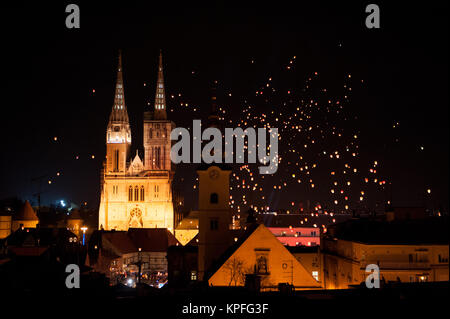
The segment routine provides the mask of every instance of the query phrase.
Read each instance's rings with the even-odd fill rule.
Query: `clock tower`
[[[198,206],[199,214],[198,255],[198,264],[199,280],[207,280],[209,275],[207,271],[231,244],[231,237],[230,233],[231,219],[229,183],[231,170],[230,166],[223,164],[212,163],[202,165],[196,170],[199,178],[199,199]],[[211,113],[208,119],[208,126],[213,127],[220,128],[219,117],[217,113],[216,100],[215,94],[213,92]]]

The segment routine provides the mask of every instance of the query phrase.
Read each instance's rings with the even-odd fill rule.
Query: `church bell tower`
[[[230,179],[231,167],[226,164],[201,164],[197,169],[199,185],[198,212],[199,210],[198,259],[198,264],[199,280],[207,280],[209,275],[208,271],[215,262],[231,244],[230,225],[231,227],[231,211],[229,202],[230,198],[229,183]],[[221,125],[216,103],[216,98],[215,81],[213,89],[213,94],[211,102],[211,111],[208,117],[208,127],[214,127],[220,130]]]
[[[165,92],[163,72],[162,53],[161,51],[159,57],[158,73],[155,98],[154,111],[152,112],[148,111],[144,113],[144,146],[145,158],[144,165],[146,170],[153,170],[166,171],[170,172],[170,175],[173,175],[172,163],[170,156],[171,146],[172,142],[170,138],[170,134],[175,125],[173,122],[167,119]]]
[[[118,66],[115,94],[113,107],[110,116],[107,128],[106,142],[107,148],[106,157],[106,174],[122,175],[126,174],[127,166],[127,161],[129,154],[131,143],[131,132],[127,110],[125,102],[122,68],[122,62],[121,51],[119,51]]]

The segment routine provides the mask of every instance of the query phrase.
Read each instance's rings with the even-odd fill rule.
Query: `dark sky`
[[[69,2],[56,5],[41,2],[2,7],[2,70],[7,83],[2,101],[2,119],[6,144],[2,147],[0,199],[13,196],[36,201],[39,183],[32,178],[44,176],[41,191],[44,204],[64,199],[78,204],[87,201],[92,208],[98,205],[101,162],[105,154],[105,133],[113,98],[118,48],[123,50],[125,97],[131,123],[134,155],[137,147],[142,154],[142,114],[150,101],[153,107],[159,48],[163,50],[167,96],[177,96],[168,100],[170,118],[179,126],[189,126],[193,118],[206,119],[209,107],[211,81],[218,80],[218,101],[226,110],[226,118],[238,121],[245,102],[258,106],[254,93],[272,77],[278,91],[292,90],[295,98],[299,98],[304,81],[315,72],[319,73],[321,82],[316,85],[329,88],[329,94],[339,95],[348,73],[355,81],[351,99],[344,108],[352,121],[339,122],[340,129],[348,135],[358,134],[361,167],[375,159],[381,162],[380,171],[389,184],[379,195],[371,197],[367,204],[369,208],[381,207],[386,198],[391,198],[396,205],[424,205],[448,208],[448,8],[445,2],[426,2],[419,6],[407,1],[376,2],[381,8],[381,30],[369,30],[364,26],[366,2],[345,3],[334,1],[303,4],[292,2],[250,2],[245,6],[227,5],[228,1],[184,6],[173,3],[163,5],[102,2],[93,5],[89,2],[79,2],[81,13],[81,29],[65,29],[65,7]],[[291,201],[329,203],[329,186],[319,187],[315,194],[292,185],[275,194],[270,184],[278,184],[292,175],[292,169],[287,166],[265,183],[264,195],[272,208],[287,208]],[[178,166],[175,181],[183,193],[189,206],[195,201],[195,192],[191,190],[195,176],[195,165]],[[281,104],[282,96],[274,95],[269,102],[261,103],[261,110]],[[315,177],[316,185],[326,185],[327,163],[323,162],[323,172]],[[280,144],[280,150],[301,148],[302,140],[297,143]],[[294,70],[287,74],[284,66],[296,55]],[[197,106],[197,112],[181,107],[181,103]],[[296,110],[283,109],[284,117]],[[316,117],[311,122],[320,123],[322,118]],[[264,202],[259,196],[255,201]]]

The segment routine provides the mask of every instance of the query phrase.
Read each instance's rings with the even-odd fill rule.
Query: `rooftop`
[[[448,245],[449,241],[448,224],[448,217],[437,217],[435,218],[404,220],[395,220],[391,222],[369,219],[371,218],[359,218],[351,219],[328,228],[327,234],[325,238],[333,238],[370,244],[400,245],[413,244]]]

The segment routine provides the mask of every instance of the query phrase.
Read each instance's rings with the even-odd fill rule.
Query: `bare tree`
[[[236,286],[243,283],[245,276],[244,265],[244,261],[238,258],[234,258],[227,261],[224,266],[227,271],[229,272],[230,276],[229,287],[233,284]]]

